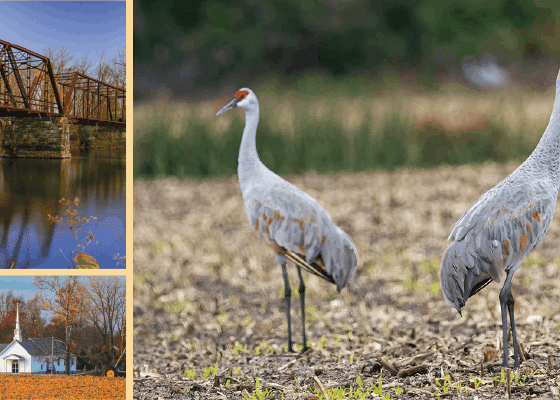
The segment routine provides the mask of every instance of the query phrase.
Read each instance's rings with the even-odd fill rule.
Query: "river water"
[[[70,268],[69,264],[78,253],[84,253],[96,259],[101,268],[122,268],[122,261],[117,267],[116,255],[125,256],[126,198],[125,151],[120,149],[90,149],[85,152],[75,148],[70,159],[17,159],[0,158],[0,268]],[[82,223],[69,227],[64,208],[59,201],[63,199],[79,199],[76,217],[84,218],[97,217],[83,225],[76,238],[75,232]],[[93,241],[83,249],[78,249],[78,244],[84,245],[84,239],[90,236],[89,231],[94,235]],[[54,223],[48,219],[48,215],[63,217],[63,223]]]

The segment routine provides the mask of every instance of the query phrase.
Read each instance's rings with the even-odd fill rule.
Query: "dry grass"
[[[269,398],[321,398],[313,377],[317,375],[332,399],[337,387],[353,398],[360,378],[363,388],[376,389],[381,375],[384,396],[389,393],[394,398],[411,398],[436,396],[469,398],[505,396],[505,383],[501,381],[499,364],[501,327],[498,294],[501,285],[493,284],[469,300],[461,317],[442,299],[438,277],[440,255],[448,244],[446,240],[456,220],[481,194],[513,171],[518,164],[487,164],[480,166],[444,167],[428,170],[325,176],[312,174],[288,179],[317,199],[356,243],[359,253],[359,271],[353,286],[337,295],[335,287],[312,276],[306,276],[307,333],[313,350],[290,364],[291,357],[285,356],[287,331],[281,271],[265,241],[255,237],[248,223],[236,178],[205,181],[171,179],[134,183],[134,258],[135,262],[134,329],[135,396],[139,399],[187,398],[196,392],[206,398]],[[537,393],[539,398],[556,395],[559,383],[560,303],[560,224],[557,216],[544,240],[519,269],[513,279],[519,340],[531,357],[514,376],[512,398],[522,398]],[[410,377],[392,375],[385,369],[379,371],[378,357],[402,370],[416,365],[421,373]],[[302,344],[298,299],[292,299],[293,337],[297,344]],[[297,274],[291,269],[292,289],[297,288]],[[553,371],[547,369],[547,355],[552,355]],[[258,390],[254,378],[261,379]],[[483,359],[484,376],[479,369]]]

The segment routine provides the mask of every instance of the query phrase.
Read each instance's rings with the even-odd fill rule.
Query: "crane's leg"
[[[508,363],[508,347],[507,324],[507,320],[506,301],[502,299],[502,295],[503,289],[499,296],[500,300],[501,312],[502,319],[503,341],[503,358],[502,367],[507,367]]]
[[[286,309],[288,328],[288,351],[293,353],[293,345],[291,335],[291,317],[290,313],[291,309],[291,289],[285,262],[282,262],[281,264],[283,276],[284,277],[285,289]]]
[[[514,368],[518,368],[520,364],[519,357],[514,318],[514,306],[515,302],[511,290],[510,286],[513,274],[512,270],[509,270],[503,287],[499,295],[502,315],[503,344],[504,350],[502,367],[507,367],[508,361],[508,352],[507,329],[507,312],[509,312],[511,328],[512,328],[512,335],[514,351]]]
[[[303,340],[303,348],[302,352],[308,351],[307,342],[305,327],[305,287],[303,277],[301,271],[301,267],[297,264],[297,268],[300,281],[300,284],[298,289],[300,297],[301,305],[302,318]]]
[[[516,335],[516,331],[514,319],[514,304],[515,302],[510,289],[509,294],[510,300],[508,303],[508,309],[510,318],[510,322],[512,330],[512,335],[514,351],[514,368],[518,368],[520,365],[519,353],[519,349]]]

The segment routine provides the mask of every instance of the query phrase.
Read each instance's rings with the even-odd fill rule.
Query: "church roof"
[[[50,355],[54,353],[54,355],[65,355],[66,351],[65,347],[58,339],[54,338],[54,340],[50,337],[45,338],[30,338],[25,340],[21,342],[22,346],[32,355],[39,356]]]
[[[30,355],[35,356],[42,356],[46,355],[45,351],[43,350],[32,341],[28,339],[20,342],[21,344]]]
[[[12,360],[19,359],[23,359],[25,358],[17,354],[11,354],[2,358]]]
[[[45,338],[31,338],[23,340],[17,342],[32,356],[48,356],[52,355],[59,356],[65,356],[66,352],[65,346],[58,339],[50,337]],[[6,344],[0,344],[0,352],[10,345],[10,343]]]

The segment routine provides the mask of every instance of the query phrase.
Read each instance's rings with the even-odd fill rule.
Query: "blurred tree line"
[[[374,74],[384,68],[414,69],[437,75],[459,66],[463,60],[491,52],[502,62],[520,60],[529,62],[552,56],[560,50],[560,41],[554,32],[560,18],[560,2],[553,0],[381,0],[326,1],[308,0],[293,1],[277,0],[239,0],[232,2],[221,0],[162,1],[134,0],[134,32],[135,98],[141,98],[160,87],[169,87],[175,94],[192,92],[211,87],[223,82],[251,78],[272,72],[285,77],[296,76],[300,73],[321,72],[337,77],[353,73]]]

